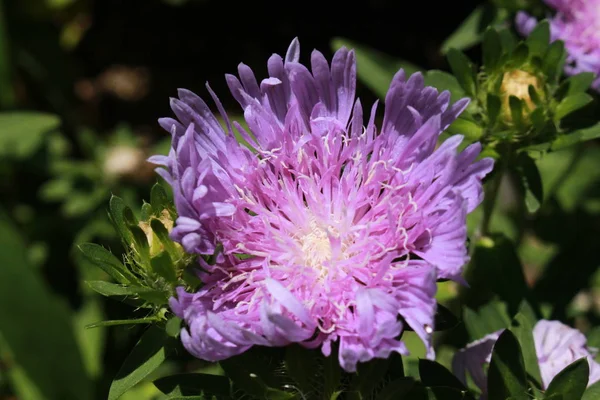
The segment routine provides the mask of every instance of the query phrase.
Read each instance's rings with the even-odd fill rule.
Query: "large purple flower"
[[[600,380],[600,364],[594,361],[594,352],[587,345],[587,340],[581,332],[558,321],[541,320],[534,326],[533,337],[542,380],[542,388],[546,389],[555,376],[571,363],[581,358],[587,358],[590,368],[589,386]],[[470,344],[466,348],[462,349],[455,354],[452,365],[454,373],[466,385],[466,371],[470,374],[474,382],[482,391],[482,398],[487,398],[487,378],[484,371],[485,367],[490,361],[494,345],[502,331],[498,331]]]
[[[214,266],[201,261],[203,287],[196,293],[186,293],[182,287],[171,301],[172,310],[188,324],[180,333],[184,346],[197,357],[216,361],[244,352],[253,345],[282,346],[295,341],[307,347],[322,347],[323,354],[330,355],[332,342],[339,341],[339,361],[344,370],[354,371],[358,362],[388,357],[391,352],[407,353],[399,338],[407,323],[426,343],[429,356],[434,356],[431,345],[437,277],[459,280],[467,259],[465,218],[482,200],[481,179],[493,168],[491,159],[475,161],[481,149],[478,143],[458,152],[461,136],[454,136],[435,149],[439,135],[467,105],[466,99],[449,106],[450,93],[423,86],[423,76],[414,73],[407,81],[402,70],[395,75],[387,95],[384,119],[379,131],[375,123],[376,104],[365,127],[361,102],[355,98],[356,68],[354,52],[344,48],[336,52],[330,67],[321,52],[313,51],[310,71],[299,62],[299,43],[294,40],[284,59],[274,54],[268,61],[269,78],[258,83],[250,68],[240,63],[239,78],[226,75],[232,94],[241,105],[249,131],[233,123],[257,154],[235,141],[231,123],[215,94],[208,88],[224,120],[224,129],[201,99],[187,90],[179,90],[179,99],[172,99],[171,106],[178,119],[160,119],[161,125],[172,133],[173,147],[168,157],[156,156],[151,161],[166,167],[158,172],[172,185],[179,217],[171,236],[191,253],[206,255],[219,252]]]
[[[564,41],[568,56],[565,71],[569,76],[583,72],[592,72],[598,75],[600,71],[600,0],[544,0],[547,5],[557,11],[554,16],[549,17],[551,36],[551,41],[558,40]],[[524,12],[518,12],[516,20],[517,28],[525,37],[532,31],[538,21]],[[594,81],[593,86],[596,90],[600,90],[600,75]]]

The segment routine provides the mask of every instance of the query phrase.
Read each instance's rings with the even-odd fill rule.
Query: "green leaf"
[[[512,121],[516,127],[520,130],[524,127],[523,119],[523,109],[524,107],[523,100],[513,95],[509,95],[509,105]]]
[[[536,25],[536,26],[527,38],[526,43],[530,54],[535,55],[542,57],[546,52],[549,46],[550,42],[550,29],[548,21],[542,21]]]
[[[137,282],[137,278],[109,251],[105,249],[101,246],[93,243],[84,243],[79,246],[79,249],[82,253],[85,259],[94,265],[100,268],[117,281],[124,284]]]
[[[427,386],[441,386],[453,388],[460,390],[467,390],[457,377],[440,364],[434,361],[423,359],[419,359],[419,373],[422,383]]]
[[[581,358],[566,367],[552,379],[546,391],[546,396],[561,395],[565,399],[581,399],[586,389],[589,378],[589,365],[586,358]]]
[[[170,202],[166,192],[164,188],[158,182],[151,188],[150,203],[155,215],[160,216],[163,210],[171,208]]]
[[[135,225],[130,225],[129,229],[132,235],[136,254],[139,258],[140,264],[144,267],[150,267],[150,249],[148,237],[144,231],[139,226]]]
[[[492,301],[475,311],[466,307],[463,313],[463,318],[467,332],[469,333],[469,337],[473,340],[481,339],[487,335],[510,326],[511,320],[502,302]]]
[[[368,47],[346,39],[340,38],[335,38],[332,42],[332,48],[337,49],[344,47],[355,49],[356,63],[361,67],[357,69],[358,78],[368,87],[381,99],[385,99],[392,78],[399,69],[403,68],[407,76],[419,71],[420,68],[406,61],[396,59],[390,56]]]
[[[584,92],[588,90],[592,84],[596,76],[593,72],[583,72],[576,75],[572,76],[565,80],[568,85],[568,90],[566,94],[567,97],[574,95],[578,93]]]
[[[551,150],[556,151],[573,145],[577,143],[583,142],[599,138],[600,136],[600,122],[590,127],[577,130],[571,132],[566,134],[561,134],[558,138],[553,141],[551,146]]]
[[[162,252],[155,256],[151,260],[151,265],[154,272],[159,276],[163,278],[168,282],[173,283],[177,283],[178,280],[176,274],[175,267],[171,259],[171,258],[167,252]]]
[[[285,353],[285,366],[290,378],[292,378],[303,392],[310,392],[314,386],[315,380],[317,379],[316,375],[317,367],[317,359],[314,351],[304,348],[296,344],[286,346]]]
[[[588,387],[584,393],[582,400],[596,400],[600,398],[600,382],[596,382],[596,383]]]
[[[409,398],[404,396],[411,392],[414,387],[416,383],[413,379],[407,378],[400,378],[392,381],[383,388],[379,394],[375,398],[375,400],[392,400],[407,399]]]
[[[449,50],[453,48],[461,50],[469,48],[477,44],[481,41],[482,36],[481,34],[486,27],[498,19],[498,16],[495,8],[486,4],[478,6],[444,42],[441,47],[442,54],[446,54]]]
[[[501,39],[497,31],[490,27],[485,32],[483,38],[483,64],[487,72],[490,73],[494,71],[498,68],[499,63],[502,56],[502,44]]]
[[[460,322],[458,318],[447,308],[441,304],[438,303],[436,312],[434,326],[435,324],[435,331],[439,331],[451,329],[457,326]]]
[[[152,219],[150,225],[154,233],[164,248],[168,253],[173,261],[176,262],[180,256],[180,253],[177,249],[173,240],[169,237],[169,233],[167,229],[160,220],[156,219]],[[176,277],[174,277],[173,283],[176,281]]]
[[[149,317],[136,319],[116,320],[98,321],[100,322],[93,323],[85,326],[86,329],[91,329],[100,327],[115,326],[126,325],[149,324],[156,322],[160,319],[154,315],[153,317]]]
[[[488,93],[486,100],[488,118],[489,126],[492,127],[495,125],[497,120],[500,115],[502,105],[500,97],[494,94]]]
[[[164,330],[152,325],[142,336],[125,360],[114,379],[109,390],[108,400],[116,400],[135,385],[141,381],[160,366],[166,358],[166,352],[164,346],[167,337]]]
[[[133,241],[133,238],[128,226],[128,224],[125,218],[125,214],[132,214],[131,209],[125,205],[124,201],[120,198],[113,195],[109,202],[109,214],[112,221],[116,229],[123,241],[126,245],[126,247],[130,246]],[[137,226],[137,223],[133,224]]]
[[[526,395],[528,388],[525,368],[520,346],[514,334],[509,330],[505,330],[498,339],[494,347],[488,373],[488,396],[489,400],[503,400],[512,396],[520,398]]]
[[[424,75],[424,81],[425,85],[434,87],[441,91],[448,90],[451,94],[451,101],[454,102],[466,96],[464,91],[456,78],[452,75],[446,72],[438,70],[429,70]]]
[[[104,281],[88,281],[86,282],[90,287],[92,289],[103,296],[112,297],[131,297],[135,299],[141,299],[153,303],[154,305],[159,304],[159,305],[168,303],[169,293],[152,288],[137,286],[130,286],[132,285],[125,286]]]
[[[523,152],[519,154],[517,161],[517,169],[521,182],[523,188],[525,192],[525,203],[529,212],[536,212],[540,207],[543,202],[543,187],[540,173],[535,162],[528,154]]]
[[[531,320],[520,311],[514,318],[510,329],[514,334],[520,344],[523,353],[523,357],[526,370],[530,376],[534,379],[538,386],[541,386],[542,381],[535,346],[533,335],[533,327],[536,322]]]
[[[521,67],[529,58],[529,52],[528,47],[524,44],[520,42],[513,51],[510,57],[510,61],[509,65],[515,68]]]
[[[559,120],[579,109],[582,108],[594,100],[592,97],[586,93],[577,93],[567,97],[561,101],[558,105],[556,109],[555,116],[556,120]]]
[[[479,140],[483,135],[483,129],[480,125],[473,121],[465,118],[459,117],[447,128],[447,131],[452,134],[463,134],[468,142],[474,142]]]
[[[461,86],[470,97],[475,97],[476,93],[476,79],[474,67],[468,57],[460,51],[455,49],[450,49],[447,56],[448,57],[448,61],[453,72]]]
[[[561,75],[566,57],[566,53],[564,47],[564,42],[558,40],[551,43],[548,50],[543,58],[542,65],[544,72],[547,77],[549,82],[556,82]]]
[[[35,112],[2,112],[0,118],[0,157],[5,157],[26,158],[32,155],[39,147],[48,133],[58,128],[60,124],[60,120],[57,116],[50,114]]]
[[[219,400],[231,397],[231,384],[228,378],[223,376],[205,374],[201,373],[186,373],[173,375],[158,379],[153,382],[156,387],[163,393],[172,396],[191,396],[195,395],[216,396]]]
[[[147,221],[153,214],[153,210],[151,205],[147,203],[144,203],[141,208],[141,218],[143,221]]]
[[[181,328],[182,320],[175,316],[168,320],[165,326],[165,330],[167,334],[171,337],[177,338],[181,332]]]
[[[0,288],[0,335],[15,364],[19,366],[26,377],[47,399],[75,399],[88,400],[92,398],[92,384],[86,372],[74,333],[70,314],[66,306],[46,285],[42,276],[36,273],[36,269],[29,265],[26,247],[17,230],[12,224],[4,212],[0,210]]]

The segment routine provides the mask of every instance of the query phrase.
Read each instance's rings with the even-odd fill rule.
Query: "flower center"
[[[318,270],[323,270],[327,269],[323,265],[324,262],[330,260],[332,256],[332,252],[330,240],[325,229],[317,225],[315,221],[309,221],[310,232],[299,238],[299,243],[304,264]],[[326,273],[326,271],[321,271],[322,273]]]

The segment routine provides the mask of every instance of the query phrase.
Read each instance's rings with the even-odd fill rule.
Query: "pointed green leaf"
[[[116,280],[116,281],[124,284],[137,282],[137,278],[109,251],[99,245],[91,243],[85,243],[78,246],[85,259],[94,265],[100,268],[110,276]]]
[[[131,213],[132,215],[131,209],[125,205],[124,201],[120,198],[113,195],[109,202],[109,214],[112,221],[119,235],[122,239],[124,243],[128,245],[133,242],[133,238],[131,233],[128,228],[128,224],[125,219],[124,214],[128,209],[128,214]]]
[[[530,53],[533,55],[537,55],[541,57],[544,55],[548,48],[550,43],[550,30],[549,23],[544,20],[537,24],[536,26],[527,38],[526,43]]]
[[[535,162],[533,160],[527,153],[519,153],[517,168],[525,194],[525,203],[529,212],[536,212],[543,202],[543,187],[540,173]]]
[[[425,85],[434,87],[440,91],[448,90],[451,94],[451,101],[454,102],[466,96],[466,94],[457,80],[454,76],[446,72],[438,70],[429,70],[424,75],[424,81]]]
[[[151,265],[154,272],[159,276],[163,278],[168,282],[173,283],[178,283],[175,267],[168,253],[166,252],[162,252],[155,256],[151,260]]]
[[[150,202],[155,216],[160,216],[163,210],[171,208],[169,199],[165,190],[158,182],[151,188]]]
[[[486,105],[488,117],[488,122],[490,127],[493,127],[496,123],[501,111],[501,101],[499,96],[489,93],[488,94],[486,100]]]
[[[581,399],[586,389],[589,378],[589,365],[586,358],[582,358],[569,365],[554,377],[550,383],[546,391],[546,396],[561,395],[565,399]]]
[[[556,109],[555,116],[556,120],[559,120],[579,109],[582,108],[594,100],[592,97],[586,93],[578,93],[567,97],[560,102]]]
[[[532,332],[535,321],[531,321],[524,313],[519,312],[514,318],[510,329],[514,334],[520,344],[523,353],[523,357],[526,369],[529,375],[534,379],[539,387],[542,383],[538,360],[536,352],[534,340]]]
[[[588,90],[592,84],[596,76],[593,72],[583,72],[576,75],[572,76],[565,80],[565,82],[568,86],[568,90],[566,94],[567,97],[574,95],[578,93],[584,92]]]
[[[551,150],[556,151],[568,147],[577,143],[583,142],[595,139],[600,138],[600,122],[590,127],[577,130],[573,131],[569,133],[560,135],[558,138],[553,141],[551,146]]]
[[[149,324],[159,321],[159,318],[154,316],[153,317],[141,318],[137,319],[115,320],[100,321],[96,323],[90,324],[85,326],[86,329],[91,329],[99,327],[114,326],[126,325]]]
[[[125,286],[103,281],[87,281],[86,283],[95,291],[102,295],[109,297],[122,297],[126,299],[130,298],[134,300],[139,299],[152,303],[152,305],[160,305],[167,304],[169,296],[167,292],[151,288],[131,285]],[[138,303],[134,302],[132,303],[136,304]]]
[[[471,340],[479,340],[487,335],[510,326],[510,318],[505,307],[501,302],[493,301],[475,311],[469,308],[465,308],[463,315],[463,319],[467,331]]]
[[[455,49],[450,49],[447,56],[448,57],[448,61],[453,72],[461,86],[470,97],[475,97],[476,93],[476,78],[474,66],[466,55],[460,51]]]
[[[169,233],[167,229],[160,220],[156,219],[152,219],[150,225],[154,233],[157,237],[164,248],[168,253],[171,257],[174,262],[178,261],[178,257],[180,257],[180,253],[177,249],[175,244],[171,238],[169,237]]]
[[[582,400],[595,400],[600,399],[600,382],[596,382],[587,388],[583,395]]]
[[[0,292],[0,334],[3,350],[10,352],[13,363],[18,366],[21,377],[31,383],[31,391],[43,394],[46,399],[66,399],[89,400],[93,398],[92,384],[86,372],[74,333],[70,312],[63,301],[47,286],[45,280],[29,262],[27,255],[27,248],[16,227],[10,221],[4,212],[0,209]]]
[[[498,68],[500,60],[502,56],[502,51],[503,51],[501,39],[498,33],[495,29],[490,27],[485,32],[483,38],[483,64],[486,71],[490,73],[495,71]]]
[[[470,142],[478,141],[483,135],[483,129],[480,125],[473,121],[465,118],[459,117],[448,127],[447,131],[452,134],[460,134],[464,135],[466,139]]]
[[[148,238],[146,234],[139,226],[135,225],[130,225],[129,229],[132,235],[133,241],[135,245],[134,247],[140,263],[144,267],[149,267],[150,263],[150,248]]]
[[[164,330],[152,325],[143,335],[127,357],[114,379],[109,390],[108,400],[116,400],[122,395],[135,385],[141,381],[160,366],[166,358],[166,352],[164,346],[167,337]]]
[[[469,48],[479,43],[482,38],[482,33],[486,27],[491,25],[504,17],[498,14],[497,8],[489,4],[477,6],[472,12],[460,25],[443,43],[440,50],[442,54],[446,54],[452,48],[461,50]]]
[[[528,48],[525,44],[521,43],[521,44],[517,45],[513,51],[510,58],[510,65],[514,68],[518,68],[522,66],[526,62],[529,57],[529,52]]]
[[[148,203],[144,203],[142,206],[141,211],[141,219],[144,221],[146,221],[152,216],[153,212],[152,206]]]
[[[509,397],[513,396],[519,398],[526,395],[528,389],[526,373],[520,346],[514,334],[509,330],[505,330],[498,339],[494,347],[488,373],[488,396],[489,400],[504,400]]]
[[[524,105],[522,100],[514,95],[509,95],[509,105],[512,121],[517,128],[521,130],[524,125],[523,120],[523,111]]]
[[[551,43],[546,53],[543,58],[542,65],[544,72],[547,77],[549,82],[553,82],[557,81],[560,76],[562,72],[566,56],[564,45],[565,44],[561,41],[558,40]]]

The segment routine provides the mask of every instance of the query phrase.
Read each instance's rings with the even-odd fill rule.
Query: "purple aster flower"
[[[156,156],[151,161],[167,168],[158,171],[172,186],[179,217],[171,235],[190,253],[209,255],[220,249],[214,266],[200,260],[202,287],[197,293],[187,293],[181,287],[170,303],[172,310],[188,324],[180,333],[184,345],[194,356],[214,362],[243,352],[254,345],[283,346],[295,341],[309,348],[320,347],[328,357],[333,342],[339,341],[339,362],[346,371],[354,371],[358,362],[388,357],[391,352],[407,353],[399,337],[408,324],[423,340],[432,358],[431,336],[434,326],[436,278],[460,279],[463,265],[467,262],[465,217],[482,201],[481,179],[492,169],[492,159],[476,161],[481,145],[475,144],[458,153],[461,136],[450,138],[436,149],[439,134],[466,108],[467,99],[449,105],[449,94],[424,85],[420,73],[406,79],[403,70],[397,73],[390,86],[381,128],[375,126],[376,103],[365,125],[361,103],[355,98],[356,68],[354,52],[344,48],[336,52],[330,65],[318,50],[311,54],[311,71],[299,62],[299,43],[294,39],[284,59],[276,54],[268,60],[268,78],[258,83],[249,66],[239,64],[239,78],[227,74],[228,87],[242,107],[248,131],[228,118],[215,94],[207,87],[225,122],[223,128],[201,99],[187,90],[179,90],[179,99],[172,99],[171,106],[178,119],[160,119],[160,124],[172,133],[172,148],[168,157]],[[233,124],[257,154],[235,140]]]
[[[548,387],[553,378],[567,366],[577,360],[585,357],[588,361],[590,368],[589,386],[600,380],[600,364],[594,361],[595,349],[587,348],[587,340],[581,332],[558,321],[541,320],[534,326],[533,337],[542,380],[541,384],[544,390]],[[484,371],[485,367],[490,361],[494,344],[503,331],[498,331],[470,344],[465,348],[460,350],[455,354],[452,364],[453,372],[466,386],[466,372],[468,371],[474,382],[482,391],[482,399],[487,398],[487,378]]]
[[[549,17],[551,41],[560,40],[564,42],[568,55],[564,73],[572,75],[584,72],[592,72],[598,75],[600,71],[600,0],[544,0],[547,5],[557,12],[554,16]],[[535,18],[524,12],[518,12],[516,19],[516,25],[520,33],[526,36],[533,30],[537,22]],[[600,77],[597,77],[592,86],[597,90],[600,90]]]

